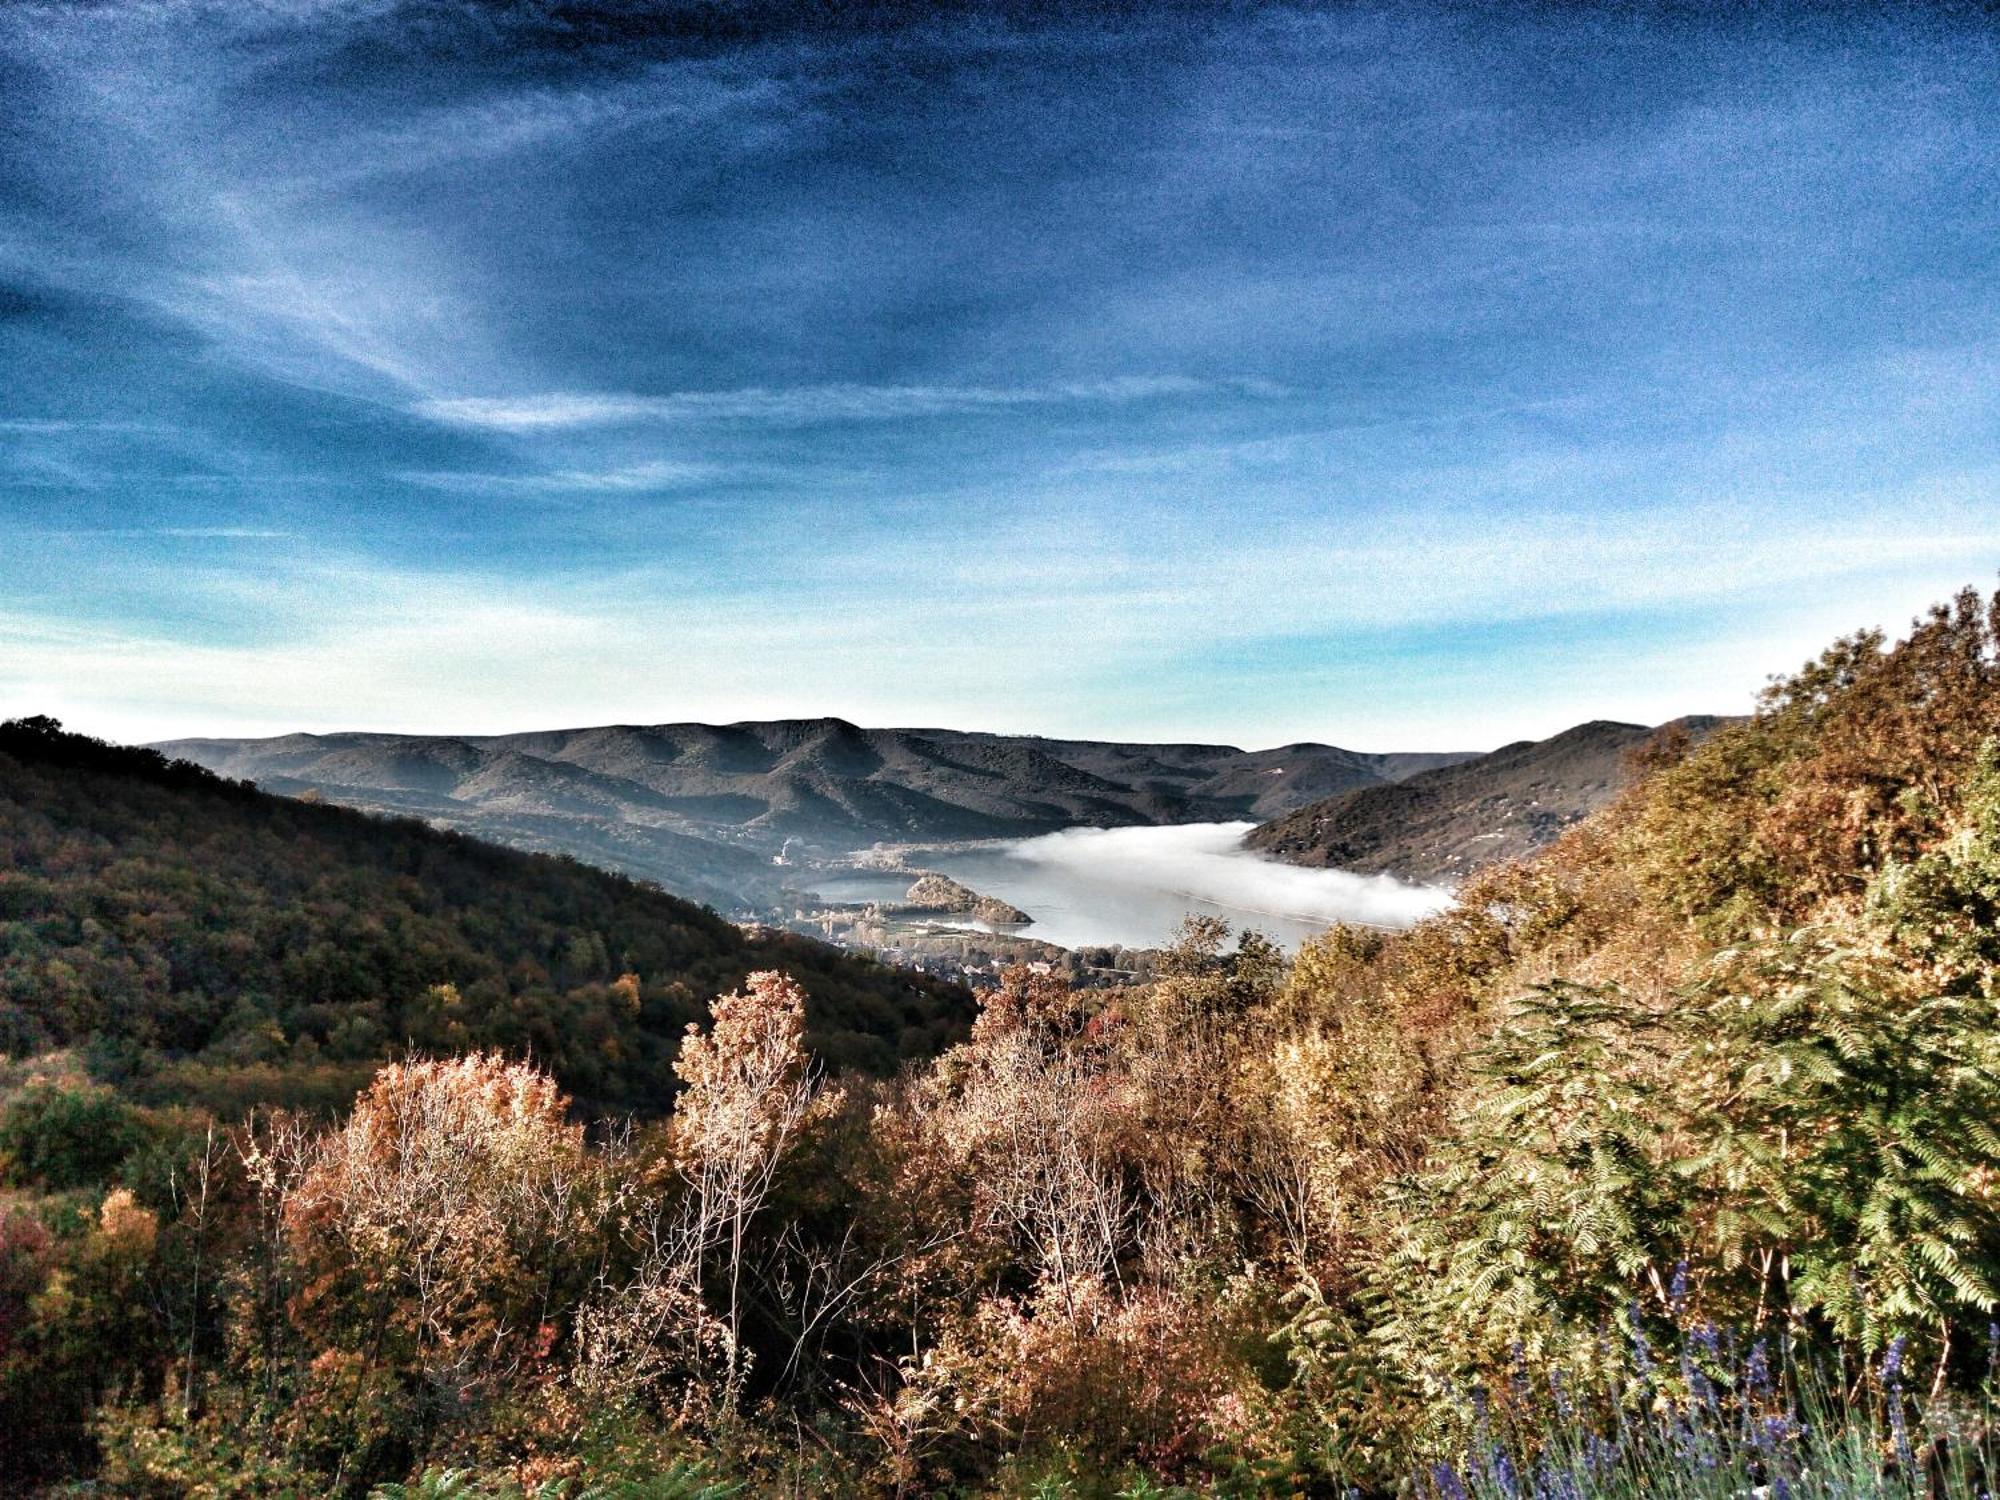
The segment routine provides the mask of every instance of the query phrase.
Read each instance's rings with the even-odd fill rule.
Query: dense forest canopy
[[[580,1065],[501,1031],[440,1032],[372,1078],[341,1122],[148,1105],[146,1054],[170,1045],[206,1058],[269,1022],[274,1070],[320,1066],[353,971],[432,985],[397,945],[500,926],[543,967],[518,989],[508,967],[456,980],[482,1026],[521,993],[593,1012],[619,963],[563,972],[577,931],[637,953],[618,915],[673,909],[621,882],[253,795],[178,772],[55,766],[11,749],[14,847],[35,855],[7,932],[102,958],[15,961],[42,988],[10,990],[16,1050],[108,1037],[84,1055],[141,1059],[110,1088],[59,1055],[17,1059],[0,1085],[0,1423],[16,1475],[93,1474],[116,1493],[573,1494],[875,1494],[1978,1495],[1996,1470],[2000,1228],[2000,604],[1966,591],[1897,640],[1857,634],[1771,688],[1752,719],[1647,745],[1621,798],[1541,854],[1470,879],[1455,907],[1399,935],[1338,927],[1288,959],[1268,942],[1195,920],[1151,983],[1088,993],[1021,971],[985,1000],[969,1036],[892,1079],[818,1066],[809,1024],[831,972],[734,974],[674,1066],[680,1101],[664,1120],[586,1134],[547,1068]],[[510,919],[465,890],[482,870],[535,873],[540,904]],[[203,905],[213,869],[242,871],[245,848],[269,866],[228,904]],[[373,928],[341,904],[356,869],[395,898]],[[291,976],[265,923],[290,920],[321,944]],[[164,972],[122,967],[104,929],[147,935]],[[107,829],[153,829],[121,857]],[[121,917],[133,889],[166,919]],[[206,936],[174,943],[176,912]]]
[[[0,1050],[19,1057],[54,1048],[79,1048],[95,1071],[145,1098],[198,1100],[229,1108],[262,1101],[344,1103],[382,1061],[409,1051],[489,1047],[537,1060],[591,1107],[659,1112],[673,1090],[671,1063],[682,1032],[712,997],[756,969],[783,968],[811,986],[811,1044],[831,1065],[884,1071],[962,1036],[971,998],[954,987],[781,934],[749,937],[711,912],[641,883],[560,858],[519,854],[421,825],[263,793],[147,750],[107,746],[40,719],[0,725]]]

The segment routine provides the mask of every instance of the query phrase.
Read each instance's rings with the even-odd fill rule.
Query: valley
[[[879,846],[814,867],[811,898],[787,912],[782,925],[907,966],[985,987],[1014,961],[1047,965],[1079,984],[1126,983],[1175,941],[1189,915],[1219,919],[1233,928],[1255,928],[1289,951],[1336,922],[1396,930],[1444,906],[1449,893],[1394,878],[1283,865],[1245,847],[1244,835],[1256,825],[1237,821],[1109,829],[1074,828],[1026,839]],[[944,885],[958,890],[964,909],[950,910],[912,897]]]
[[[1532,852],[1611,798],[1626,776],[1626,758],[1655,733],[1646,726],[1598,722],[1491,752],[1366,753],[1308,741],[1259,751],[1207,744],[1135,744],[926,729],[872,729],[828,718],[725,724],[618,725],[495,736],[411,736],[359,733],[167,741],[158,750],[273,792],[408,817],[533,852],[561,854],[652,882],[752,927],[786,929],[943,977],[983,986],[1013,962],[1049,963],[1080,983],[1123,982],[1193,912],[1256,928],[1290,948],[1336,921],[1395,929],[1438,908],[1449,886],[1486,865]],[[1718,721],[1692,718],[1680,724],[1698,737]]]
[[[871,729],[830,718],[730,724],[619,725],[496,736],[409,736],[360,733],[169,741],[154,749],[282,795],[315,797],[372,812],[404,816],[533,852],[559,853],[651,882],[741,920],[781,925],[889,954],[964,946],[959,924],[886,911],[897,891],[881,886],[857,903],[839,894],[844,882],[892,860],[918,880],[924,848],[987,849],[1070,830],[1262,822],[1336,793],[1384,785],[1469,758],[1469,752],[1377,754],[1309,742],[1258,751],[1208,744],[1132,744],[928,729]],[[987,933],[1012,954],[1028,937]],[[1035,930],[1036,952],[1061,940]]]

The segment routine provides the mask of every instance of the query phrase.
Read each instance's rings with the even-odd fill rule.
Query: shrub
[[[0,1107],[0,1169],[9,1183],[59,1192],[108,1182],[126,1158],[146,1141],[139,1113],[107,1087],[72,1081],[33,1080]]]

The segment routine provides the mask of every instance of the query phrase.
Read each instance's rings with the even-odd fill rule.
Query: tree
[[[1134,1207],[1119,1170],[1114,1140],[1123,1122],[1118,1078],[1106,1030],[1064,980],[1018,968],[1007,971],[1000,989],[989,994],[970,1041],[939,1066],[928,1123],[974,1183],[974,1216],[979,1229],[1015,1243],[1034,1282],[1070,1317],[1079,1316],[1088,1299],[1088,1289],[1115,1276],[1119,1257],[1132,1243]]]
[[[600,1175],[554,1081],[530,1066],[482,1052],[454,1060],[421,1060],[384,1067],[360,1098],[345,1126],[320,1140],[304,1170],[282,1185],[282,1217],[302,1273],[294,1318],[319,1345],[357,1356],[364,1374],[384,1359],[420,1373],[459,1403],[495,1386],[546,1352],[545,1325],[572,1296],[606,1212]]]
[[[805,993],[794,980],[775,970],[750,974],[743,990],[715,999],[708,1033],[691,1024],[674,1068],[684,1084],[671,1125],[675,1159],[688,1185],[692,1230],[678,1241],[692,1245],[704,1261],[719,1257],[726,1309],[726,1395],[732,1403],[740,1392],[743,1375],[742,1310],[747,1230],[768,1196],[788,1146],[821,1101],[819,1078],[804,1049]]]
[[[80,1081],[35,1079],[0,1107],[0,1175],[12,1182],[56,1190],[76,1188],[104,1182],[146,1138],[136,1111],[109,1088]]]

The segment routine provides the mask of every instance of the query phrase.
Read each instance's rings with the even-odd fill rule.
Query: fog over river
[[[1288,948],[1342,920],[1399,928],[1448,905],[1449,892],[1380,876],[1298,867],[1271,860],[1241,846],[1250,822],[1111,829],[1075,828],[1039,837],[922,854],[918,860],[983,894],[999,898],[1032,915],[1034,925],[1015,931],[1067,947],[1116,944],[1134,948],[1163,946],[1189,912],[1221,916],[1235,926],[1256,928]],[[909,879],[859,874],[817,882],[828,898],[894,901],[907,887]]]

